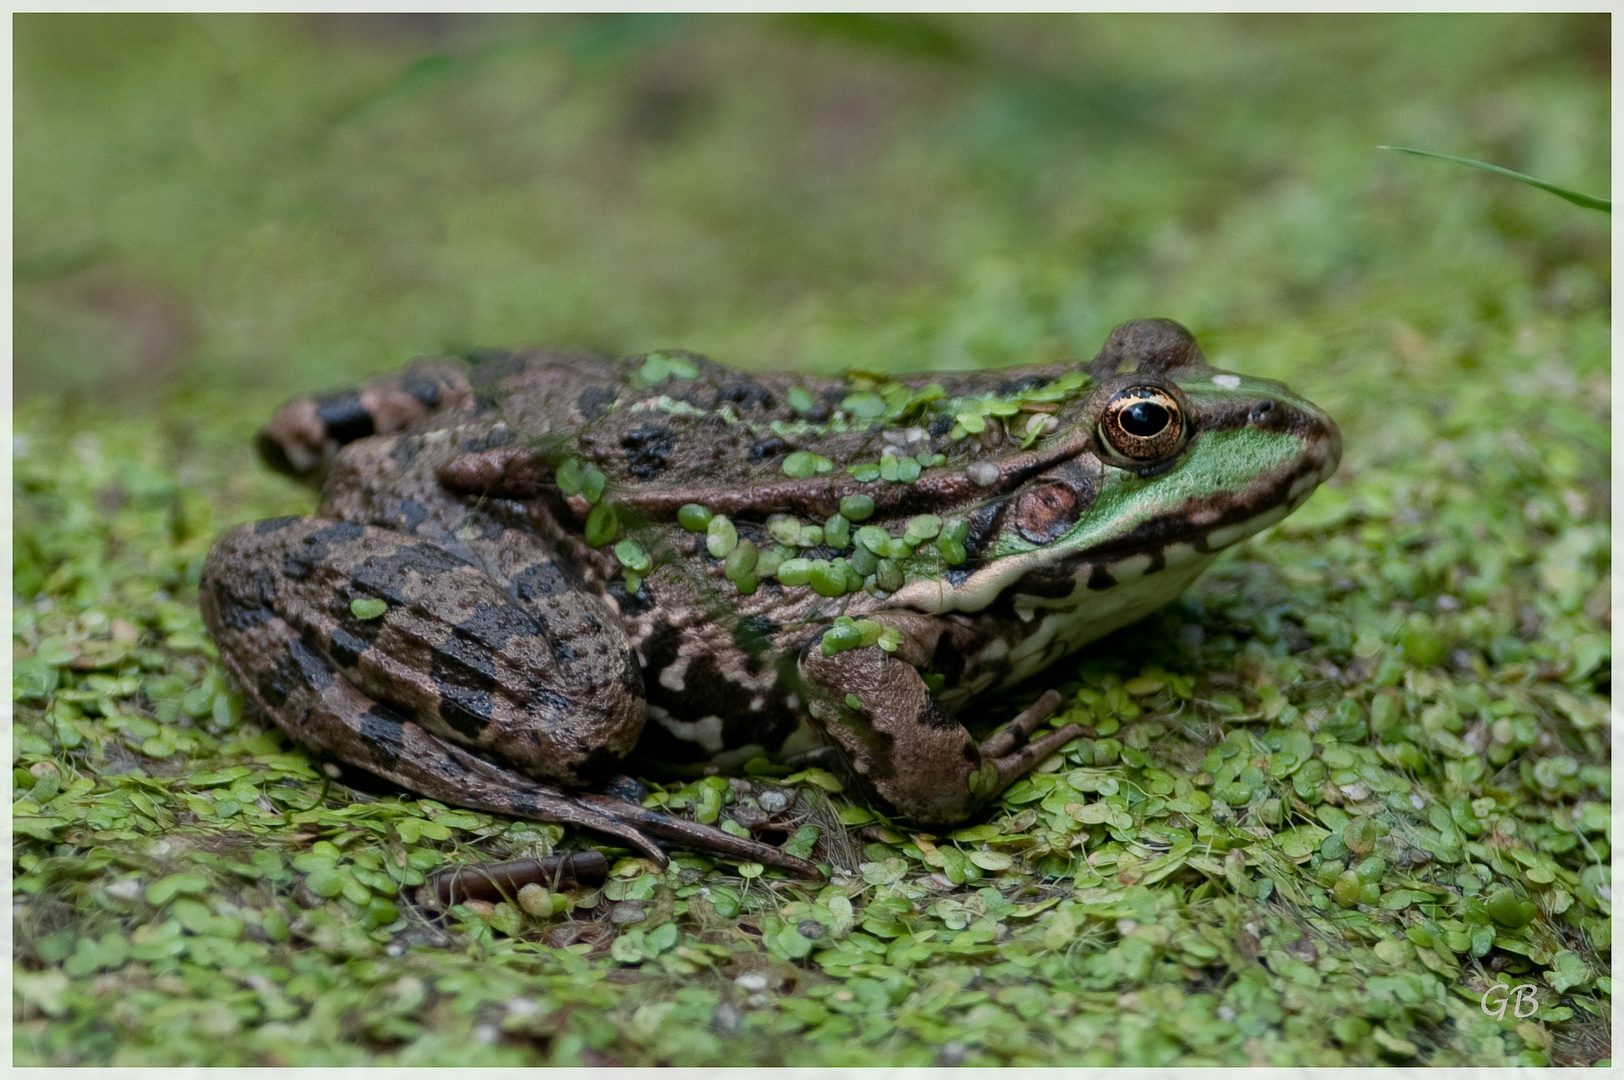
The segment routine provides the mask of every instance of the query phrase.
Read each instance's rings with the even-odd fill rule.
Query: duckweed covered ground
[[[456,19],[22,16],[16,21],[16,359],[14,587],[15,1057],[32,1064],[1592,1064],[1610,1059],[1608,218],[1498,177],[1374,150],[1383,142],[1467,154],[1596,194],[1609,189],[1607,17]],[[313,498],[255,465],[248,436],[281,399],[444,350],[545,339],[621,353],[682,344],[740,366],[907,370],[1092,355],[1110,325],[1150,314],[1190,324],[1217,364],[1287,379],[1340,420],[1348,450],[1340,473],[1294,518],[1224,556],[1181,601],[1043,675],[994,714],[1055,686],[1093,730],[962,831],[930,837],[874,820],[819,773],[787,779],[810,816],[794,842],[838,869],[821,887],[680,854],[664,875],[618,851],[606,886],[430,916],[411,896],[433,867],[591,845],[595,838],[331,783],[223,678],[194,606],[198,569],[213,538],[234,521],[308,509]],[[727,818],[774,788],[755,776],[747,791],[718,779],[661,796],[683,812]],[[1493,984],[1534,989],[1496,1019],[1481,1004]]]

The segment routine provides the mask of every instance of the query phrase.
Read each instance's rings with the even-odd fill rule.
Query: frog
[[[203,565],[199,603],[223,664],[259,708],[301,745],[429,799],[489,812],[598,831],[665,867],[671,847],[817,874],[816,866],[766,841],[659,812],[625,795],[624,775],[690,777],[731,773],[760,762],[826,766],[884,816],[938,832],[968,820],[1086,728],[1060,720],[1061,695],[1052,690],[981,739],[973,735],[999,694],[1177,597],[1219,552],[1285,518],[1338,468],[1342,437],[1327,413],[1278,382],[1211,367],[1191,332],[1171,319],[1138,319],[1111,330],[1097,356],[988,371],[820,375],[729,368],[688,350],[664,349],[617,359],[547,346],[427,358],[353,388],[288,402],[255,437],[267,465],[320,489],[317,513],[241,524],[221,537]]]

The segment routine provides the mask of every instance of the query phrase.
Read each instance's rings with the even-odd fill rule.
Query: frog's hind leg
[[[440,738],[354,688],[288,624],[274,614],[254,622],[241,618],[222,620],[210,611],[223,662],[244,688],[297,742],[432,798],[473,808],[594,828],[620,838],[663,864],[665,856],[643,835],[594,810],[576,804],[560,790],[514,774]],[[236,654],[278,658],[255,676],[235,661]]]
[[[608,796],[569,792],[508,770],[432,733],[355,689],[287,623],[274,616],[249,624],[240,618],[227,625],[211,612],[225,665],[244,687],[296,741],[430,798],[479,810],[592,829],[621,840],[663,868],[669,861],[654,836],[692,848],[782,867],[803,876],[820,877],[816,867],[767,844],[660,814]],[[240,650],[243,655],[278,656],[277,662],[254,678],[232,658]]]
[[[270,520],[228,531],[205,562],[199,605],[225,665],[274,720],[300,742],[429,797],[472,808],[593,828],[620,838],[664,865],[653,835],[707,851],[814,873],[810,865],[764,844],[707,827],[652,815],[641,807],[572,790],[592,781],[634,744],[644,719],[640,677],[628,643],[596,595],[570,588],[547,561],[526,563],[515,550],[498,559],[519,572],[514,590],[528,597],[528,612],[485,571],[428,542],[373,526],[306,518]]]

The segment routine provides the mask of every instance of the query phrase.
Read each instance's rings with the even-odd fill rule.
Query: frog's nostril
[[[1276,403],[1271,400],[1263,400],[1256,403],[1250,411],[1249,419],[1254,422],[1259,422],[1266,418],[1274,409]]]

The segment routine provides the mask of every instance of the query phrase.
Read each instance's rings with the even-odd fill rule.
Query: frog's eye
[[[1151,463],[1168,457],[1178,450],[1184,441],[1185,427],[1183,412],[1179,402],[1167,391],[1157,387],[1142,386],[1126,388],[1114,394],[1106,404],[1098,424],[1098,434],[1103,444],[1120,456],[1136,463]]]

